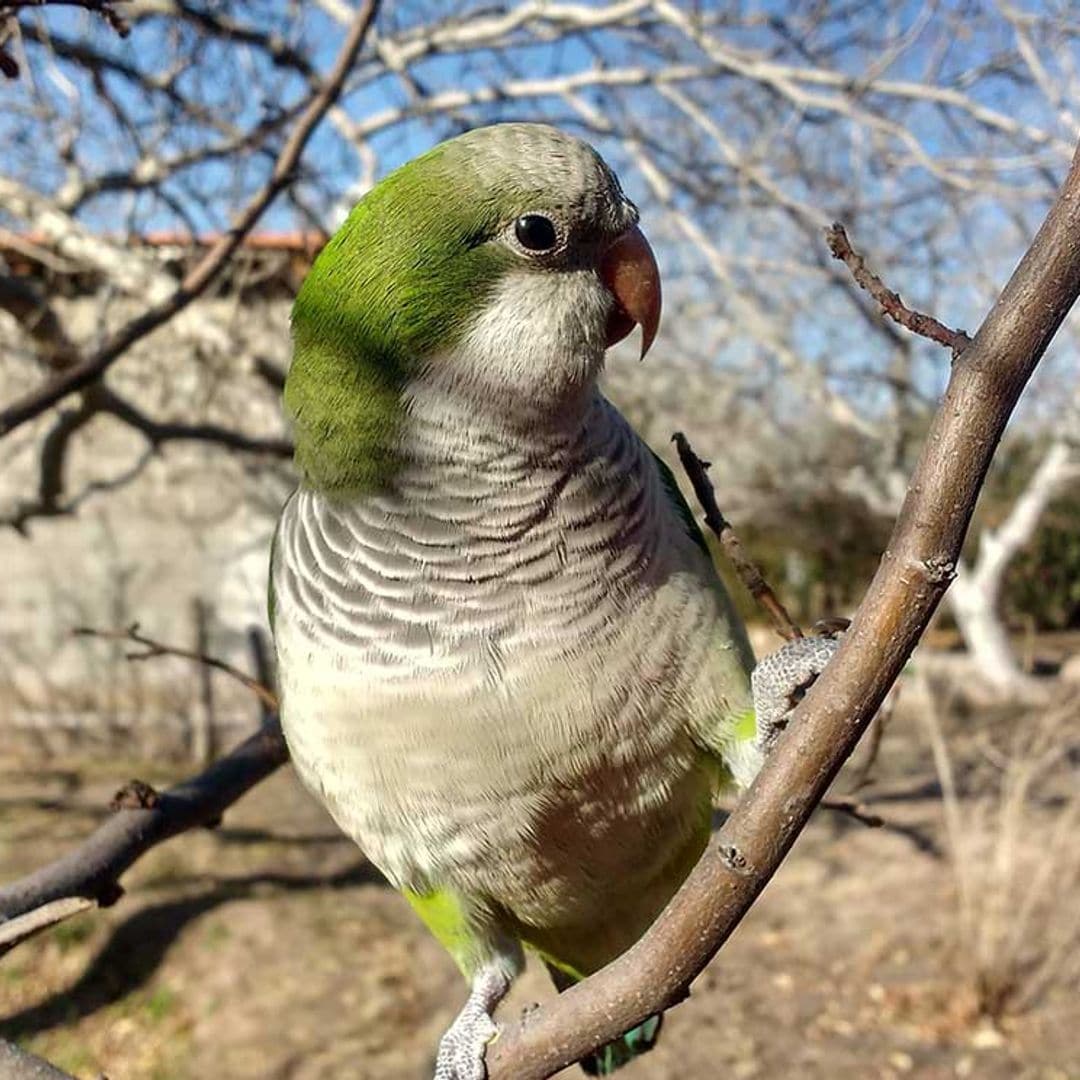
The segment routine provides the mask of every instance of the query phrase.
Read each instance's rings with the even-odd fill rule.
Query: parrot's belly
[[[717,770],[692,738],[688,709],[718,706],[705,679],[694,679],[696,658],[680,648],[678,629],[662,617],[675,598],[658,597],[645,617],[582,652],[554,656],[551,639],[504,650],[494,670],[496,648],[479,640],[451,674],[435,665],[420,665],[407,686],[388,680],[371,657],[324,647],[302,665],[290,663],[295,639],[285,623],[280,632],[285,730],[298,773],[322,798],[335,819],[394,884],[422,893],[446,887],[492,898],[527,923],[536,918],[581,918],[610,900],[610,891],[650,889],[678,851],[706,831]]]
[[[672,865],[687,869],[680,854],[703,843],[718,766],[704,751],[700,732],[736,720],[748,707],[746,655],[706,558],[665,503],[648,451],[622,427],[606,441],[606,452],[541,468],[529,461],[469,470],[469,479],[440,476],[424,497],[424,471],[411,498],[372,497],[338,505],[302,488],[282,516],[273,562],[274,624],[285,732],[298,771],[341,825],[395,884],[420,893],[445,887],[497,902],[526,925],[585,923],[633,893],[673,892]],[[475,476],[485,476],[489,488],[476,491]]]

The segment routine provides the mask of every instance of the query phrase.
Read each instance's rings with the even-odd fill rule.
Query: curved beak
[[[645,356],[657,333],[661,311],[661,289],[659,272],[653,251],[639,228],[635,226],[616,239],[602,255],[599,266],[599,276],[616,300],[607,324],[607,343],[609,347],[626,337],[636,324],[641,326],[642,332],[641,358]]]

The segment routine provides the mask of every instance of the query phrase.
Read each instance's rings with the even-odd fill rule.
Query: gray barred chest
[[[489,487],[460,495],[445,476],[412,505],[380,496],[338,505],[310,491],[299,491],[283,514],[272,567],[283,723],[299,773],[341,825],[395,883],[417,889],[456,881],[491,894],[551,892],[554,903],[616,859],[624,870],[628,855],[644,875],[670,842],[698,825],[708,783],[690,731],[695,714],[715,707],[707,653],[720,612],[695,547],[673,534],[654,473],[632,446],[614,448],[592,469],[524,470],[520,478],[473,471]]]
[[[281,616],[278,634],[285,733],[300,776],[324,801],[334,818],[395,884],[419,890],[452,883],[521,907],[521,897],[544,897],[548,911],[587,891],[595,881],[627,881],[628,869],[648,882],[670,856],[671,847],[699,826],[713,777],[690,733],[695,711],[715,709],[703,658],[693,641],[709,614],[663,591],[578,650],[556,635],[538,637],[533,648],[506,649],[494,675],[486,647],[479,645],[453,669],[418,664],[413,679],[388,678],[379,661],[345,646],[321,646],[317,664],[302,630]]]

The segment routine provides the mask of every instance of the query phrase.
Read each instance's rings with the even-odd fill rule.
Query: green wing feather
[[[663,460],[650,448],[651,453],[660,477],[665,493],[685,526],[688,534],[712,561],[712,553],[692,511],[685,499],[672,471]]]
[[[754,658],[743,624],[716,568],[711,551],[694,514],[683,495],[672,471],[662,459],[650,449],[665,493],[690,537],[707,556],[714,573],[715,587],[722,599],[729,629],[742,658],[742,663],[747,673],[754,667]],[[756,735],[757,726],[755,714],[752,709],[733,717],[725,718],[727,722],[733,724],[735,737],[740,741],[752,741]],[[716,747],[710,746],[714,753],[718,752]]]

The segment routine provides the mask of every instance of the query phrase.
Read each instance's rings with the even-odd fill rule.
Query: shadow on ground
[[[15,1042],[59,1026],[73,1023],[129,995],[150,980],[186,926],[223,904],[253,896],[257,890],[260,896],[317,890],[342,889],[371,884],[386,884],[379,872],[362,858],[353,865],[332,874],[292,875],[276,873],[262,873],[239,877],[217,878],[204,875],[172,879],[169,888],[203,886],[197,894],[144,907],[117,926],[74,985],[34,1006],[0,1020],[0,1035]]]

